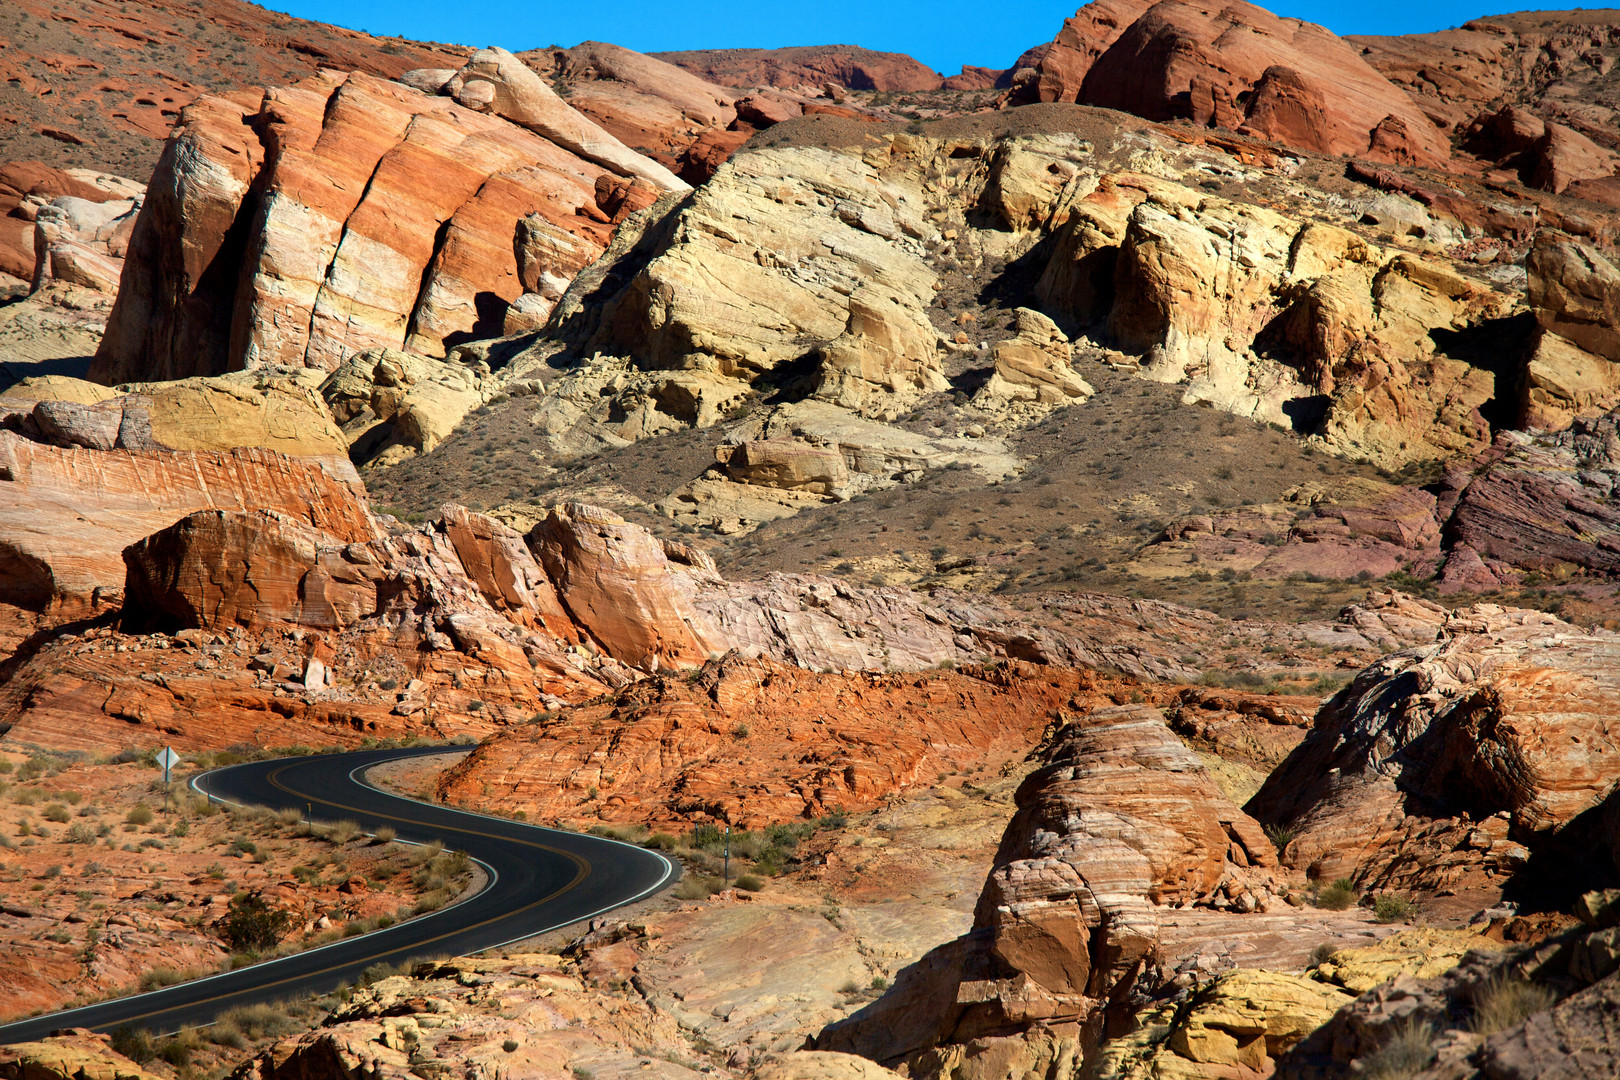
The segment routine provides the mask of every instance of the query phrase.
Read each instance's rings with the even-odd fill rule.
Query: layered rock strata
[[[1258,824],[1223,796],[1203,767],[1167,728],[1159,711],[1143,707],[1100,709],[1058,731],[1040,753],[1043,763],[1019,787],[1017,805],[978,905],[973,933],[908,969],[885,998],[817,1037],[817,1048],[855,1051],[905,1068],[910,1075],[960,1074],[993,1077],[1076,1069],[1100,1041],[1107,1012],[1121,1003],[1157,950],[1160,905],[1211,904],[1249,912],[1269,905],[1277,855]]]
[[[93,373],[102,382],[206,374],[277,363],[331,370],[356,351],[384,346],[442,355],[448,341],[500,334],[506,307],[523,295],[512,247],[517,219],[535,213],[580,242],[557,270],[576,271],[606,244],[611,218],[598,207],[598,180],[641,177],[656,187],[685,188],[668,171],[630,150],[562,102],[528,67],[501,50],[484,50],[446,85],[454,101],[360,73],[325,72],[298,85],[273,89],[251,105],[205,96],[185,109],[164,153],[130,243],[130,261]]]
[[[1294,830],[1283,856],[1286,862],[1324,880],[1350,878],[1363,888],[1493,893],[1511,887],[1544,900],[1568,885],[1570,853],[1590,849],[1601,831],[1596,819],[1620,772],[1620,752],[1607,719],[1615,707],[1614,665],[1620,642],[1605,631],[1584,632],[1546,614],[1481,605],[1447,615],[1438,644],[1398,653],[1369,667],[1323,708],[1306,740],[1274,771],[1247,808],[1260,820]]]

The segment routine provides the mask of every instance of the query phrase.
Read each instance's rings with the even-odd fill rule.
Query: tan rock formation
[[[335,419],[342,425],[351,459],[373,466],[389,466],[418,452],[430,452],[451,434],[468,412],[488,402],[498,391],[498,381],[474,368],[390,349],[376,349],[358,353],[348,359],[321,383],[320,394]]]
[[[109,1037],[80,1029],[69,1029],[36,1042],[16,1043],[0,1049],[0,1076],[7,1080],[157,1080],[156,1076],[125,1056],[111,1049]]]
[[[1226,202],[1149,177],[1115,175],[1074,205],[1036,291],[1046,309],[1083,327],[1105,319],[1109,336],[1130,350],[1144,352],[1142,374],[1162,381],[1187,383],[1188,395],[1244,415],[1290,424],[1286,408],[1299,397],[1330,396],[1321,436],[1335,450],[1389,463],[1452,455],[1481,446],[1489,430],[1477,411],[1495,392],[1492,373],[1438,353],[1431,330],[1459,330],[1508,313],[1513,298],[1465,277],[1439,260],[1383,250],[1344,229],[1318,223],[1302,223],[1253,205]]]
[[[1523,428],[1556,431],[1567,429],[1576,418],[1596,418],[1620,402],[1620,364],[1611,359],[1593,354],[1550,331],[1542,330],[1537,335],[1535,347],[1526,364],[1518,422]]]
[[[1125,1080],[1214,1080],[1219,1077],[1268,1076],[1275,1067],[1275,1059],[1329,1020],[1353,996],[1308,977],[1261,970],[1242,970],[1218,977],[1195,992],[1188,1001],[1162,1005],[1139,1014],[1135,1031],[1104,1043],[1094,1065],[1098,1074]]]
[[[1060,329],[1045,315],[1027,308],[1018,308],[1016,315],[1017,336],[998,342],[992,347],[993,371],[981,395],[992,402],[1019,402],[1048,407],[1075,404],[1085,401],[1095,392],[1085,380],[1073,372],[1070,363],[1072,352],[1069,342]]]
[[[931,326],[908,308],[908,298],[864,287],[849,298],[848,319],[844,332],[821,349],[820,378],[814,396],[857,412],[873,411],[891,418],[921,395],[950,387],[939,362],[937,344],[938,336]]]
[[[1525,262],[1529,278],[1529,302],[1543,330],[1556,334],[1575,346],[1610,361],[1620,362],[1620,273],[1620,269],[1592,246],[1549,232],[1538,232]]]
[[[932,299],[935,274],[926,262],[923,241],[936,233],[922,217],[923,197],[914,180],[887,181],[877,168],[850,154],[818,149],[770,148],[732,159],[659,232],[666,240],[604,314],[590,349],[627,354],[652,367],[703,370],[747,380],[803,355],[805,341],[832,342],[849,331],[829,369],[829,378],[861,384],[935,385],[933,336],[923,312]]]

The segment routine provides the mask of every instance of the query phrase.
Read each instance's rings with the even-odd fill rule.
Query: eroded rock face
[[[456,101],[367,75],[327,72],[294,86],[272,89],[254,107],[206,96],[187,107],[164,155],[130,244],[129,267],[92,375],[103,382],[208,374],[275,363],[332,370],[356,350],[386,346],[442,356],[447,341],[500,334],[506,306],[523,293],[513,252],[515,222],[534,213],[579,239],[582,251],[604,248],[612,219],[597,207],[597,181],[604,177],[643,177],[656,186],[682,190],[685,185],[569,108],[521,61],[499,51],[479,54],[445,88]]]
[[[772,148],[734,158],[659,230],[660,248],[608,308],[589,348],[622,352],[651,367],[699,370],[749,380],[804,355],[805,340],[832,343],[825,366],[830,381],[938,388],[933,349],[936,338],[923,313],[932,298],[935,275],[927,263],[924,242],[936,232],[922,217],[922,192],[905,181],[886,181],[877,169],[851,154],[817,149]]]
[[[1189,394],[1234,412],[1317,431],[1336,450],[1394,464],[1479,449],[1490,430],[1478,411],[1496,392],[1493,373],[1437,351],[1434,331],[1451,334],[1509,314],[1514,297],[1474,281],[1442,261],[1381,248],[1342,228],[1294,220],[1254,205],[1227,202],[1151,177],[1124,174],[1104,178],[1091,193],[1073,204],[1035,291],[1046,311],[1081,328],[1102,323],[1115,343],[1143,355],[1142,374],[1153,379],[1187,384]]]
[[[820,88],[830,81],[847,88],[887,91],[910,91],[938,89],[942,82],[941,76],[905,54],[880,52],[857,47],[833,45],[761,49],[723,49],[657,53],[653,57],[672,63],[719,85],[738,87]]]
[[[695,678],[662,677],[638,683],[605,702],[569,710],[538,727],[488,741],[444,776],[439,789],[449,799],[472,804],[491,792],[540,820],[574,820],[589,789],[598,789],[602,819],[664,827],[706,817],[746,828],[873,808],[897,792],[968,763],[996,764],[1014,760],[1039,736],[1049,712],[1086,693],[1091,681],[1084,673],[1016,664],[1006,671],[975,668],[923,676],[816,674],[781,662],[727,657],[706,665]]]
[[[1555,850],[1590,843],[1591,811],[1602,803],[1620,770],[1620,750],[1606,720],[1616,706],[1615,672],[1620,640],[1604,631],[1582,632],[1548,614],[1480,605],[1447,615],[1441,640],[1431,647],[1396,654],[1366,669],[1322,710],[1310,735],[1271,776],[1247,808],[1263,821],[1296,827],[1284,861],[1327,881],[1346,876],[1369,888],[1498,890],[1529,865],[1530,879],[1517,882],[1522,889],[1554,893],[1566,884]]]
[[[1038,66],[1038,77],[1030,83],[1039,101],[1069,101],[1118,109],[1157,120],[1186,119],[1321,152],[1367,156],[1395,162],[1439,166],[1451,156],[1446,140],[1406,95],[1365,62],[1348,44],[1323,28],[1293,19],[1282,19],[1248,3],[1229,4],[1218,12],[1173,0],[1150,4],[1137,0],[1108,0],[1088,5],[1069,20]]]
[[[1620,272],[1611,261],[1593,247],[1550,232],[1540,232],[1536,237],[1525,264],[1529,275],[1529,301],[1543,330],[1557,335],[1584,350],[1610,361],[1620,362]]]
[[[992,347],[993,371],[981,394],[986,404],[1026,404],[1040,409],[1082,403],[1096,391],[1070,367],[1072,350],[1068,339],[1050,318],[1032,309],[1018,308],[1016,315],[1017,336],[998,342]]]
[[[909,1074],[1015,1078],[1030,1070],[1073,1069],[1099,1042],[1105,1015],[1157,952],[1159,905],[1215,904],[1250,911],[1268,906],[1275,852],[1257,823],[1224,797],[1198,760],[1167,728],[1159,711],[1142,706],[1098,710],[1061,729],[1042,752],[1043,764],[1025,780],[975,916],[975,933],[935,952],[905,973],[885,999],[817,1036],[817,1048],[858,1051],[881,1062],[904,1063]]]
[[[468,412],[486,403],[499,391],[497,381],[485,370],[389,349],[380,349],[354,354],[320,384],[320,394],[335,419],[342,425],[351,459],[372,466],[389,466],[416,454],[430,452],[451,434]]]
[[[361,542],[373,536],[373,524],[351,490],[319,466],[266,450],[148,452],[54,447],[0,430],[0,480],[16,493],[0,503],[0,551],[4,551],[4,601],[29,607],[115,603],[122,591],[125,574],[121,556],[122,548],[194,511],[211,507],[235,509],[270,508],[295,516],[330,535]]]

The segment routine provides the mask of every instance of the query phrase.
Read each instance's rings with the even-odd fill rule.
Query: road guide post
[[[180,762],[180,757],[171,747],[167,746],[157,755],[156,760],[163,770],[165,802],[164,808],[166,813],[170,807],[170,795],[169,791],[170,777],[172,767]]]

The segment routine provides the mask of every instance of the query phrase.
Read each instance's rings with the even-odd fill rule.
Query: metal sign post
[[[729,883],[729,848],[730,826],[728,821],[725,828],[724,868],[723,871],[723,884]]]
[[[170,747],[166,746],[156,757],[157,763],[162,767],[164,775],[165,811],[168,812],[170,796],[169,794],[170,774],[172,767],[180,762],[180,756]]]

